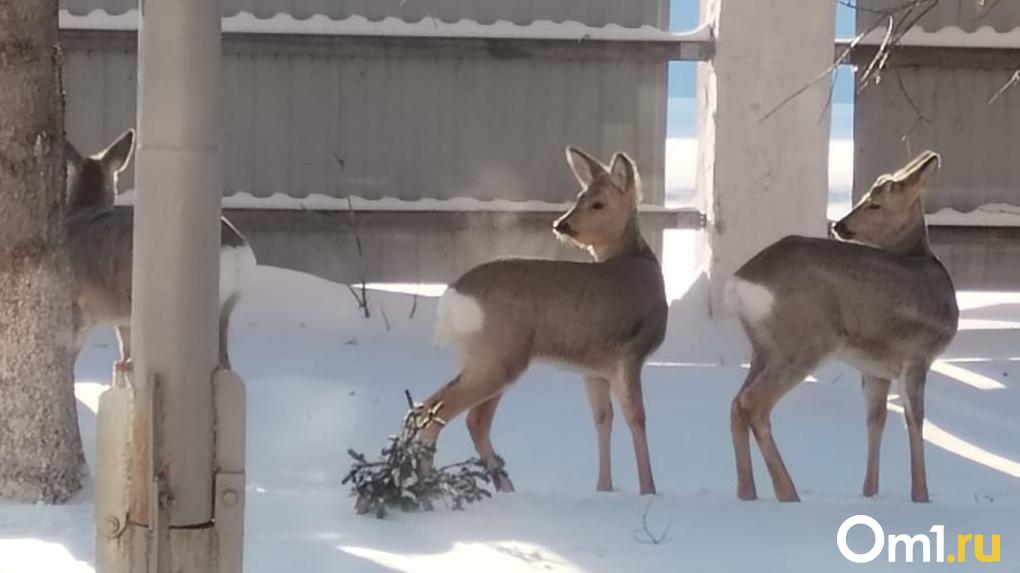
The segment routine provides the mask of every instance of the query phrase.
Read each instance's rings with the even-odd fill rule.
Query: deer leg
[[[466,423],[477,453],[483,462],[493,475],[493,482],[497,491],[509,493],[514,491],[514,487],[508,476],[503,473],[500,467],[498,456],[495,451],[490,438],[491,429],[495,414],[502,394],[496,395],[478,404],[469,410]]]
[[[466,364],[460,374],[424,401],[423,406],[427,411],[439,404],[438,415],[446,424],[461,413],[499,394],[518,377],[527,365],[527,360],[504,364],[488,365]],[[443,424],[430,424],[420,431],[419,440],[425,445],[435,446]],[[462,356],[471,356],[468,352],[462,351]]]
[[[740,406],[751,427],[771,477],[776,497],[780,501],[799,501],[799,497],[773,438],[770,413],[781,397],[802,381],[805,375],[810,372],[811,368],[790,368],[787,362],[781,369],[766,367],[758,377],[746,388],[738,396]]]
[[[733,400],[731,406],[731,431],[735,456],[738,484],[737,488],[738,498],[747,501],[757,499],[756,488],[754,481],[750,445],[750,429],[747,417],[740,405],[740,395],[754,380],[760,373],[762,369],[762,360],[756,352],[752,359],[750,369],[741,389]]]
[[[925,417],[924,404],[924,397],[926,377],[926,367],[911,369],[904,378],[904,394],[905,416],[907,425],[910,448],[911,482],[911,497],[913,502],[929,502],[929,497],[927,485],[924,455],[923,426]]]
[[[632,435],[638,473],[641,495],[655,494],[656,490],[651,465],[646,430],[646,419],[643,398],[641,379],[641,372],[642,362],[634,364],[626,364],[621,368],[621,372],[611,381],[610,388],[620,405]]]
[[[612,491],[613,487],[611,473],[611,433],[614,413],[610,393],[610,382],[606,379],[595,377],[588,377],[585,379],[587,392],[597,433],[598,445],[598,468],[597,491]]]
[[[219,345],[219,366],[223,369],[228,370],[232,369],[229,357],[228,345],[231,315],[239,299],[239,295],[235,294],[228,297],[221,306],[219,317],[219,333],[218,337]]]
[[[887,399],[890,387],[890,381],[886,379],[865,375],[862,380],[863,390],[866,399],[867,413],[868,450],[867,457],[866,474],[862,489],[862,495],[866,497],[872,497],[877,495],[879,490],[879,467],[881,442],[887,417]]]

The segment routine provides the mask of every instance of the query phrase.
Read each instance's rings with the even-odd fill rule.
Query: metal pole
[[[127,528],[115,534],[113,526],[97,548],[101,571],[160,573],[181,570],[209,573],[220,569],[214,506],[217,466],[215,397],[218,315],[219,219],[222,178],[222,160],[218,134],[220,43],[220,2],[208,0],[140,0],[138,59],[138,136],[133,271],[132,345],[133,356],[131,418],[132,428],[126,449]],[[101,514],[116,515],[119,511],[107,511],[110,494],[104,494]],[[107,434],[105,444],[116,442]]]
[[[157,405],[156,417],[149,422],[159,440],[152,471],[173,501],[167,507],[169,527],[194,526],[212,521],[214,439],[213,392],[211,378],[217,365],[219,220],[222,180],[222,163],[219,135],[220,2],[208,0],[141,0],[138,60],[138,113],[139,143],[137,151],[132,326],[132,348],[136,349],[133,379]]]
[[[132,343],[134,363],[130,371],[116,370],[113,386],[100,401],[96,500],[97,568],[101,573],[240,572],[243,546],[244,470],[244,386],[236,374],[218,368],[220,209],[222,190],[222,158],[219,140],[220,5],[217,0],[140,0],[138,59],[138,136],[132,294]]]

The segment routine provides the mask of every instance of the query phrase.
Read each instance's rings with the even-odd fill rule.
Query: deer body
[[[636,220],[638,174],[630,159],[618,153],[609,169],[576,149],[568,148],[568,159],[584,188],[573,208],[556,223],[556,232],[591,250],[596,261],[588,263],[544,260],[507,259],[486,263],[469,271],[450,286],[440,302],[437,341],[455,341],[460,351],[461,371],[455,379],[424,401],[426,409],[441,403],[439,415],[447,419],[469,409],[467,424],[479,456],[493,470],[499,464],[488,434],[501,395],[535,359],[564,366],[581,374],[585,379],[598,436],[599,456],[598,490],[612,490],[609,443],[613,412],[610,395],[617,397],[632,432],[642,493],[655,493],[648,451],[640,372],[647,356],[660,345],[665,335],[667,308],[659,262],[640,236]],[[423,431],[423,440],[434,445],[440,428],[432,425]],[[496,477],[500,491],[513,491],[506,475]]]
[[[65,242],[72,271],[75,356],[79,353],[90,330],[99,325],[114,327],[118,338],[121,365],[131,359],[130,346],[133,234],[134,213],[131,207],[113,207],[116,191],[116,176],[129,162],[134,132],[129,131],[106,150],[92,157],[83,157],[69,144],[66,152],[68,163],[68,191],[65,224]],[[245,239],[227,219],[221,218],[220,308],[220,364],[225,368],[231,367],[227,345],[230,317],[256,265],[254,254]]]
[[[928,495],[923,455],[924,384],[928,368],[954,337],[958,319],[955,290],[947,272],[928,247],[920,196],[938,165],[938,156],[928,151],[898,173],[880,178],[870,193],[834,228],[838,236],[861,243],[791,236],[766,248],[740,268],[728,286],[728,297],[752,344],[752,358],[749,374],[733,402],[731,420],[738,475],[738,496],[744,499],[756,498],[750,458],[749,430],[753,431],[770,473],[778,500],[797,501],[797,494],[772,437],[769,414],[780,398],[826,360],[839,359],[861,370],[868,412],[868,458],[863,494],[870,497],[878,493],[878,459],[890,382],[902,380],[911,451],[912,499],[927,502]]]

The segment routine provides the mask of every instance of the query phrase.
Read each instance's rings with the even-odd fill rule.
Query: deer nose
[[[834,224],[833,230],[837,237],[843,239],[851,239],[854,237],[854,233],[848,229],[844,221],[842,220]]]
[[[554,231],[558,233],[566,235],[571,236],[573,235],[573,231],[565,219],[560,219],[554,223]]]

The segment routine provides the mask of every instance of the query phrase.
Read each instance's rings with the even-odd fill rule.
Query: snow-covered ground
[[[836,551],[836,531],[846,517],[864,513],[877,519],[888,533],[922,533],[941,523],[952,541],[957,533],[1001,534],[1001,564],[954,564],[952,571],[1020,571],[1020,293],[961,293],[962,330],[928,381],[927,457],[933,504],[909,503],[907,437],[895,397],[884,441],[881,497],[867,500],[858,495],[864,471],[865,427],[858,377],[847,368],[831,364],[789,395],[775,411],[775,434],[804,503],[775,503],[764,466],[756,467],[760,501],[737,501],[729,427],[729,402],[743,378],[746,343],[734,323],[711,323],[701,312],[703,291],[689,257],[694,233],[678,233],[670,238],[667,258],[672,301],[668,340],[644,370],[649,433],[659,496],[639,497],[628,430],[619,418],[614,437],[615,493],[595,494],[596,460],[595,436],[583,388],[576,375],[536,364],[507,395],[495,422],[493,438],[519,490],[459,511],[393,515],[384,521],[356,515],[341,479],[349,465],[348,447],[374,455],[403,418],[405,387],[421,399],[454,375],[456,352],[431,345],[436,287],[423,288],[416,300],[401,287],[370,291],[372,319],[361,318],[346,287],[290,271],[261,266],[255,290],[239,305],[232,334],[233,361],[248,387],[248,485],[245,565],[248,572],[440,572],[473,571],[650,572],[705,571],[805,572],[858,570]],[[93,571],[92,488],[63,507],[0,505],[0,573]],[[96,333],[77,367],[80,422],[87,449],[92,455],[97,396],[109,379],[116,346],[109,332]],[[438,457],[451,462],[474,455],[460,418],[443,433]],[[949,564],[886,563],[884,555],[867,569],[950,571]],[[647,529],[666,538],[655,546],[642,535],[642,514],[647,510]],[[869,546],[862,527],[851,534],[851,546],[862,551]]]

